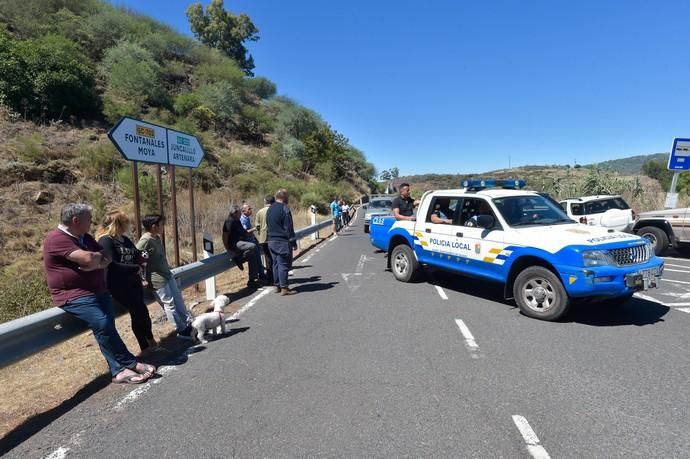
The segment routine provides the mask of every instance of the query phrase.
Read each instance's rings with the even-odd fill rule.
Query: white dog
[[[224,307],[229,304],[229,298],[224,295],[219,295],[213,301],[213,312],[204,313],[198,316],[193,320],[191,336],[197,341],[204,343],[209,342],[203,338],[207,330],[211,330],[215,339],[218,325],[221,330],[221,335],[225,335],[225,318]]]

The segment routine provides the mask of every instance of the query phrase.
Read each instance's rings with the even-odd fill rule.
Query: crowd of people
[[[46,277],[53,304],[86,323],[93,333],[109,368],[113,383],[139,384],[151,378],[156,372],[156,366],[138,360],[127,348],[116,328],[112,303],[113,298],[128,310],[134,335],[141,350],[141,357],[163,350],[153,335],[151,318],[144,299],[145,289],[150,291],[164,310],[169,322],[175,325],[178,338],[193,340],[192,319],[168,262],[161,237],[166,221],[164,216],[157,214],[145,215],[141,223],[146,231],[135,244],[127,235],[132,224],[127,214],[119,210],[107,213],[98,227],[94,237],[89,234],[92,224],[93,208],[87,204],[71,203],[62,207],[59,226],[47,234],[43,246],[43,258]],[[275,292],[285,296],[297,293],[288,286],[288,273],[292,268],[292,257],[297,245],[287,190],[281,189],[273,196],[265,196],[263,208],[259,209],[252,224],[253,207],[247,203],[232,206],[222,228],[223,244],[239,269],[248,264],[248,287],[274,286]]]
[[[335,196],[329,206],[331,212],[331,216],[333,221],[333,232],[337,233],[344,227],[349,224],[350,220],[350,214],[351,206],[342,199],[340,199],[336,196]]]

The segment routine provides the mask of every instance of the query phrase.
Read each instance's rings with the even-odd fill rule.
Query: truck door
[[[452,261],[455,256],[455,250],[453,246],[452,220],[459,206],[461,198],[438,195],[431,198],[428,208],[419,210],[425,215],[417,215],[416,236],[417,241],[415,249],[418,257],[421,262],[448,269],[451,268]]]
[[[458,270],[469,274],[492,278],[498,281],[504,281],[502,252],[505,246],[504,241],[504,232],[496,215],[496,211],[488,199],[481,197],[466,197],[462,199],[461,207],[453,226],[456,245],[462,248],[463,257],[457,267]],[[477,215],[492,215],[495,222],[493,228],[479,228],[474,221]]]

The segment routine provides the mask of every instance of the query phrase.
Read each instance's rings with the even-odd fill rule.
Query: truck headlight
[[[615,265],[615,264],[606,251],[598,250],[590,250],[588,251],[583,251],[582,253],[584,265],[589,267],[598,266],[604,266]]]

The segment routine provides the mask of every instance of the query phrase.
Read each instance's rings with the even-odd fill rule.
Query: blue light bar
[[[466,179],[461,182],[461,186],[470,190],[478,190],[486,188],[491,188],[500,187],[506,189],[521,189],[525,187],[526,183],[525,179],[514,179],[513,178],[500,180],[492,179]]]

